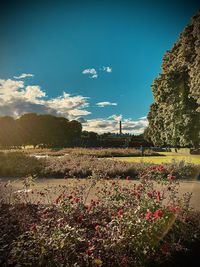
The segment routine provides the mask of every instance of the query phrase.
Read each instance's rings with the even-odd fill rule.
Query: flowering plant
[[[15,203],[9,204],[2,203],[2,215],[0,219],[0,225],[2,234],[1,243],[1,265],[6,266],[120,266],[148,266],[153,259],[158,262],[172,255],[175,251],[184,250],[185,240],[192,239],[199,237],[200,228],[192,216],[189,206],[190,195],[178,196],[179,183],[175,177],[170,176],[165,180],[157,183],[149,177],[143,177],[140,182],[133,182],[127,177],[126,181],[118,180],[108,180],[91,177],[88,185],[80,184],[73,187],[69,187],[66,179],[66,186],[62,187],[60,193],[47,205],[42,204],[38,205],[32,204],[31,197],[24,203],[19,204]],[[90,190],[95,188],[96,193],[91,199]],[[48,190],[42,192],[42,197],[47,199]],[[9,230],[12,234],[7,238]]]

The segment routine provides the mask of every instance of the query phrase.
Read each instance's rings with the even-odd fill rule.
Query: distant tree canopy
[[[61,117],[56,117],[51,115],[31,113],[27,113],[16,119],[8,116],[0,117],[0,148],[11,148],[31,145],[35,147],[53,148],[72,147],[105,147],[121,148],[130,147],[138,147],[142,146],[147,147],[153,146],[153,144],[144,140],[143,135],[137,135],[137,136],[126,134],[123,135],[110,133],[99,134],[94,132],[82,131],[82,126],[80,122],[74,120],[70,121],[68,119]]]
[[[200,62],[200,11],[192,20],[191,24],[187,26],[181,34],[179,39],[175,44],[171,50],[166,53],[163,59],[162,72],[154,81],[152,87],[154,98],[154,103],[151,105],[149,115],[148,113],[149,126],[145,131],[144,135],[147,140],[152,141],[155,145],[162,146],[185,147],[200,147]]]
[[[142,134],[140,135],[132,135],[124,134],[126,135],[113,134],[109,132],[108,133],[98,134],[94,132],[83,131],[81,137],[81,146],[86,147],[100,147],[107,148],[111,147],[116,148],[137,147],[143,146],[146,147],[150,147],[154,144],[145,140]]]
[[[77,121],[69,121],[68,119],[61,117],[57,117],[50,115],[44,115],[32,113],[28,113],[23,115],[19,118],[15,120],[11,117],[0,117],[0,145],[3,147],[9,147],[18,146],[33,145],[34,147],[38,145],[44,147],[64,147],[75,146],[79,145],[82,129],[82,125]]]

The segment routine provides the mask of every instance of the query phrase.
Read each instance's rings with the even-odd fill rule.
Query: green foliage
[[[27,155],[23,153],[19,152],[12,152],[8,153],[0,152],[0,176],[4,177],[15,176],[22,176],[31,174],[33,175],[37,175],[41,173],[41,171],[44,167],[43,161]]]
[[[0,146],[5,147],[15,147],[19,146],[32,145],[35,147],[38,145],[44,147],[66,147],[78,145],[80,139],[82,128],[81,124],[76,121],[69,121],[65,118],[52,116],[53,115],[42,115],[33,113],[29,113],[21,116],[19,119],[15,120],[10,117],[0,117]]]
[[[163,59],[162,69],[163,71],[154,81],[152,87],[154,98],[154,103],[151,105],[148,117],[149,122],[149,126],[145,133],[145,137],[156,145],[161,146],[160,145],[178,147],[198,147],[200,144],[200,111],[199,107],[200,91],[200,78],[199,74],[200,64],[200,48],[199,44],[200,40],[200,35],[198,30],[200,27],[200,12],[193,19],[192,23],[186,27],[177,42],[170,51],[167,52]]]

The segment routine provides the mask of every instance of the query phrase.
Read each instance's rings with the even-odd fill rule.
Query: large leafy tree
[[[154,103],[150,106],[150,111],[148,115],[149,125],[145,132],[145,137],[156,145],[165,145],[187,147],[192,146],[197,148],[200,144],[200,70],[200,13],[198,13],[192,20],[191,24],[186,27],[180,36],[179,40],[175,44],[171,50],[166,53],[163,59],[162,72],[154,81],[152,85],[152,90],[154,98]]]

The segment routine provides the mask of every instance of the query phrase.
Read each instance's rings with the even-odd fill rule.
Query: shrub
[[[0,152],[0,176],[6,177],[13,176],[24,176],[30,174],[38,174],[42,171],[43,161],[27,155],[23,153],[19,152],[10,152],[8,153],[4,152]]]
[[[59,176],[83,178],[89,177],[95,174],[101,177],[113,178],[117,176],[123,178],[127,176],[131,176],[131,178],[135,178],[137,173],[136,169],[134,164],[129,163],[116,161],[101,159],[97,159],[96,157],[86,156],[69,155],[58,159],[56,158],[50,158],[46,159],[46,166],[45,170],[44,175],[51,176]]]

